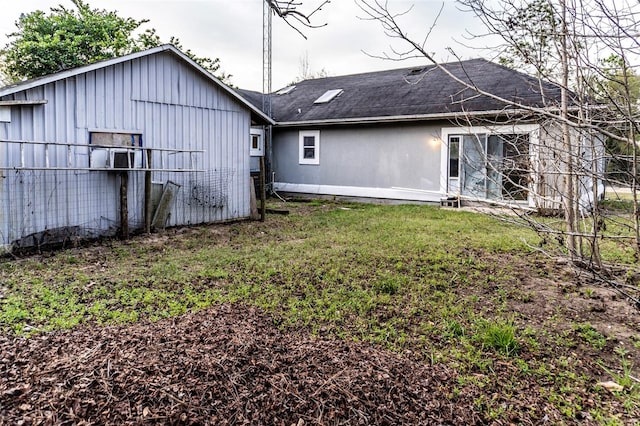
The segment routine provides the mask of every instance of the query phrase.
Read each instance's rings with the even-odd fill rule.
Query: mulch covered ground
[[[81,327],[70,331],[39,335],[29,339],[0,336],[0,424],[180,424],[323,425],[474,424],[483,423],[472,410],[473,395],[459,395],[454,403],[447,397],[456,381],[456,373],[441,364],[433,367],[370,345],[347,341],[315,339],[303,334],[279,331],[269,316],[249,307],[222,305],[207,310],[169,320],[116,327]]]

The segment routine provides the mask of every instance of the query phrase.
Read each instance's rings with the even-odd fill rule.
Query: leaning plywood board
[[[152,222],[152,228],[158,229],[160,228],[164,229],[169,218],[171,210],[175,204],[178,192],[181,186],[171,181],[166,182],[160,201],[154,215]]]

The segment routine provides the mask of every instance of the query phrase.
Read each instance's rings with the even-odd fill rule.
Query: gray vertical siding
[[[206,171],[202,173],[153,172],[153,181],[164,183],[169,180],[181,185],[180,194],[170,216],[169,225],[186,225],[249,217],[249,135],[251,119],[249,110],[193,68],[169,52],[162,52],[98,69],[11,95],[1,100],[26,99],[47,99],[46,105],[12,107],[12,122],[0,124],[0,138],[7,139],[88,144],[91,130],[138,132],[143,135],[143,145],[147,147],[206,151],[195,155],[197,169]],[[26,236],[44,231],[78,227],[85,235],[111,234],[119,225],[119,179],[116,173],[101,171],[81,171],[59,172],[37,171],[3,171],[0,185],[0,246],[6,246]],[[144,172],[129,172],[129,221],[132,228],[143,226],[144,210]],[[20,166],[20,154],[18,144],[0,143],[0,166]],[[25,166],[44,166],[44,146],[25,145]],[[50,167],[67,167],[68,155],[67,148],[49,146]],[[163,155],[164,168],[190,168],[190,154]],[[75,167],[87,167],[89,163],[89,147],[73,149],[72,162]],[[153,167],[160,167],[161,154],[155,152],[153,158]],[[216,196],[201,196],[212,190]]]

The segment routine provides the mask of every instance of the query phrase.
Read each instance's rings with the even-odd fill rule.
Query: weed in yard
[[[636,391],[640,398],[640,389],[637,382],[632,378],[632,374],[633,364],[625,358],[621,358],[621,368],[620,373],[618,373],[609,368],[608,368],[601,363],[601,367],[609,374],[616,383],[622,386],[630,392]]]
[[[19,332],[24,328],[25,322],[30,316],[29,312],[26,306],[23,298],[18,295],[11,295],[4,299],[0,311],[0,324],[9,324],[14,332]]]
[[[382,293],[392,295],[396,294],[406,283],[408,279],[404,276],[395,274],[385,274],[377,280],[372,284],[377,293]]]
[[[623,409],[631,416],[637,418],[640,414],[640,384],[637,378],[633,377],[633,364],[628,360],[622,357],[621,362],[620,369],[616,371],[600,363],[600,366],[607,372],[614,382],[624,387],[621,392],[617,392],[616,396],[621,400]]]
[[[591,409],[589,413],[595,421],[599,424],[605,426],[624,426],[624,422],[620,420],[620,416],[615,415],[613,416],[607,416],[600,408]]]
[[[529,365],[525,360],[518,358],[517,357],[514,361],[515,364],[518,368],[521,374],[528,374],[532,371]]]
[[[622,346],[617,346],[614,348],[614,352],[620,356],[623,357],[625,357],[629,352],[630,351]]]
[[[455,338],[463,336],[465,332],[463,325],[458,321],[454,319],[450,319],[445,321],[444,328],[444,336],[446,337]]]
[[[507,356],[515,355],[520,350],[520,345],[516,337],[516,328],[512,321],[492,320],[493,321],[481,320],[478,325],[478,331],[477,338],[484,347],[492,349]]]
[[[606,338],[595,329],[591,324],[587,323],[583,323],[579,324],[575,324],[574,329],[583,340],[592,346],[597,349],[602,349],[606,344]]]
[[[200,277],[205,279],[220,280],[228,278],[229,275],[228,272],[221,269],[215,268],[210,268],[206,267],[201,270],[200,274]]]

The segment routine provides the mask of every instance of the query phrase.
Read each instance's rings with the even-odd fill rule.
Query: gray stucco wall
[[[299,129],[274,128],[273,147],[273,166],[276,182],[310,185],[325,185],[379,188],[407,188],[425,191],[440,191],[440,123],[419,124],[394,124],[321,128],[309,128],[304,130],[320,130],[320,165],[298,165]]]

